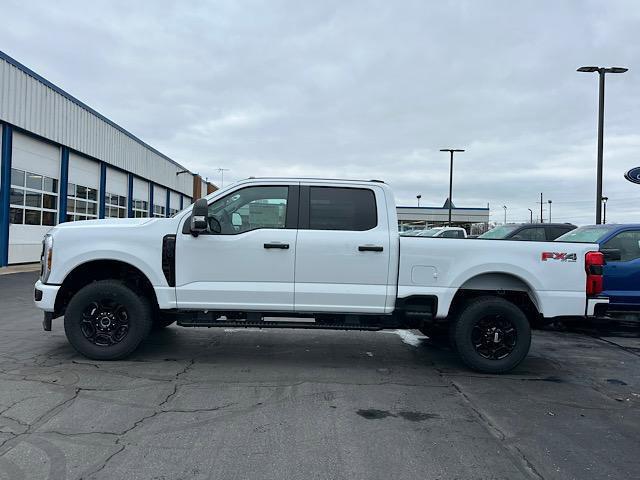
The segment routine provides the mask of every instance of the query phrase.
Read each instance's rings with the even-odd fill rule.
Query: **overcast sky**
[[[539,217],[539,194],[553,201],[552,220],[594,223],[597,107],[597,74],[575,73],[581,65],[626,66],[630,72],[607,76],[604,195],[609,196],[608,221],[640,223],[640,186],[624,181],[623,172],[640,164],[640,9],[635,1],[431,1],[306,1],[227,1],[205,2],[147,1],[49,1],[3,0],[1,10],[0,49],[187,167],[219,184],[218,167],[228,168],[224,182],[252,176],[316,176],[383,179],[393,187],[399,204],[415,205],[418,192],[424,205],[442,206],[448,193],[448,157],[438,149],[452,147],[467,149],[457,157],[454,170],[454,205],[472,207],[491,206],[492,220],[503,221],[503,204],[508,206],[509,221],[528,220],[530,207]]]

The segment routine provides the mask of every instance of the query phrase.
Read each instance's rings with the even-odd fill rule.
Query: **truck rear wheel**
[[[505,373],[516,367],[527,355],[530,347],[531,337],[531,329],[527,318],[520,308],[505,299],[490,296],[475,298],[460,309],[453,325],[453,337],[455,341],[455,346],[465,364],[475,370],[486,373]]]
[[[101,280],[85,286],[72,297],[66,309],[64,317],[64,327],[67,338],[73,347],[84,356],[96,360],[112,360],[124,358],[134,351],[140,343],[149,333],[152,326],[152,310],[147,300],[141,297],[120,281],[110,280]]]

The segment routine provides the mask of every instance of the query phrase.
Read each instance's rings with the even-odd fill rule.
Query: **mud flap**
[[[45,331],[51,331],[52,327],[53,312],[44,312],[44,316],[42,324],[44,332]]]

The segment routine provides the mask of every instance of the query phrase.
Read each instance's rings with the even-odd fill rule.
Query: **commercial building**
[[[52,226],[63,222],[102,218],[157,217],[170,216],[201,196],[214,191],[216,187],[195,174],[12,58],[0,51],[0,267],[16,263],[34,262],[39,259],[42,237]]]
[[[397,211],[399,230],[420,229],[448,225],[449,211],[448,202],[442,207],[434,207],[430,206],[420,207],[398,206]],[[452,219],[451,226],[463,227],[470,234],[477,234],[482,233],[487,230],[489,221],[490,212],[489,208],[476,208],[458,207],[452,206]]]

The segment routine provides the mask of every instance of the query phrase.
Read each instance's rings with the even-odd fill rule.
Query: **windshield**
[[[499,226],[479,236],[478,238],[493,239],[502,239],[507,237],[510,233],[519,228],[519,225],[502,225],[504,226]]]
[[[616,227],[608,226],[598,226],[596,227],[581,227],[571,231],[561,236],[554,240],[560,242],[589,243],[598,243],[599,239]]]

